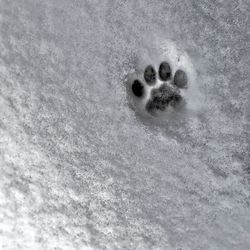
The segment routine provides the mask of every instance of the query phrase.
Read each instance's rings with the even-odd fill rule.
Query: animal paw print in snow
[[[148,114],[155,116],[161,112],[166,110],[170,106],[174,108],[178,106],[183,100],[183,97],[181,93],[181,89],[186,89],[188,85],[188,80],[187,75],[184,70],[179,69],[175,72],[173,77],[171,68],[168,62],[164,62],[166,61],[160,63],[157,73],[155,69],[152,65],[148,65],[145,69],[143,74],[143,78],[139,79],[133,79],[131,87],[132,93],[136,99],[141,99],[145,104],[144,108]]]

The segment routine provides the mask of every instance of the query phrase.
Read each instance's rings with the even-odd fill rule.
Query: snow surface
[[[250,108],[250,37],[250,0],[202,0],[167,0],[126,0],[0,0],[0,249],[178,249],[250,249],[250,159],[249,154]],[[166,41],[171,41],[189,56],[196,73],[196,80],[203,98],[197,105],[197,109],[168,115],[164,121],[158,123],[151,119],[143,120],[130,107],[125,84],[126,76],[135,69],[138,55],[159,50],[157,44],[167,45]]]

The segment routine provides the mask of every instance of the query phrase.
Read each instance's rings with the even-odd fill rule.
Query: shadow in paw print
[[[175,74],[173,84],[177,86],[179,88],[187,88],[187,85],[188,81],[186,73],[182,70],[177,70]]]
[[[162,62],[159,67],[159,77],[162,81],[166,81],[170,79],[171,79],[171,70],[170,65],[166,62]]]
[[[135,80],[132,85],[132,90],[133,94],[137,97],[142,97],[144,94],[144,87],[142,83],[138,80]]]
[[[147,66],[144,72],[144,78],[147,84],[150,85],[154,85],[156,82],[156,72],[154,68],[152,68],[154,67],[150,65],[148,66]]]
[[[161,111],[165,111],[169,104],[170,105],[174,106],[176,103],[180,102],[182,98],[178,89],[173,87],[166,84],[162,84],[158,89],[152,89],[151,94],[151,99],[147,102],[146,107],[146,109],[149,113],[154,115],[158,110]]]

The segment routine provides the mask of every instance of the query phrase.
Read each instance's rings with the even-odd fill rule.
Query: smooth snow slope
[[[0,249],[173,249],[250,249],[250,204],[249,167],[250,71],[250,23],[249,18],[250,4],[248,0],[197,1],[193,0],[154,0],[119,1],[105,0],[0,0],[0,185]],[[141,50],[151,51],[156,44],[170,40],[188,54],[195,68],[200,91],[204,97],[202,103],[204,108],[198,112],[189,112],[168,118],[165,123],[159,125],[151,121],[144,121],[130,108],[124,83],[127,75],[136,67],[136,57]]]

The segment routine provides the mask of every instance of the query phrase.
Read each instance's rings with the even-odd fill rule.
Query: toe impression
[[[187,74],[182,70],[177,70],[174,76],[174,82],[173,80],[174,85],[175,85],[180,88],[187,88],[188,78],[187,79]]]
[[[154,67],[150,65],[148,66],[147,66],[144,72],[144,78],[147,84],[150,85],[154,85],[156,82],[156,72],[154,68],[152,68]]]
[[[165,81],[169,80],[170,78],[171,80],[171,70],[170,65],[166,62],[162,62],[159,67],[159,76],[160,80]]]
[[[137,97],[142,97],[144,93],[144,87],[142,83],[138,80],[135,80],[132,85],[132,90],[133,94]]]

